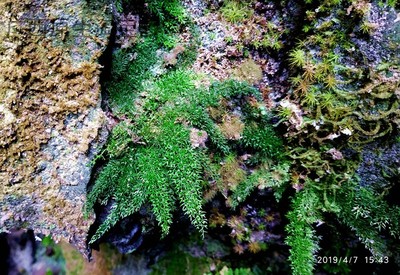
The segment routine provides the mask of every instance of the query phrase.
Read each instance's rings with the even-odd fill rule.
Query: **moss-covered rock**
[[[86,233],[90,224],[90,220],[84,220],[81,209],[85,199],[85,189],[90,177],[91,169],[88,165],[98,147],[106,137],[105,124],[105,117],[100,107],[101,98],[99,76],[101,67],[98,63],[98,59],[106,47],[111,27],[111,16],[105,3],[90,4],[85,1],[72,0],[50,1],[23,1],[17,2],[1,0],[0,5],[0,22],[6,22],[0,30],[0,166],[1,191],[0,196],[1,218],[0,227],[2,231],[14,227],[33,228],[37,233],[50,234],[57,240],[63,239],[76,245],[81,251],[85,250]]]

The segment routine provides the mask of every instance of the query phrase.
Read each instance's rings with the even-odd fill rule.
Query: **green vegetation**
[[[229,1],[224,1],[224,4],[221,9],[222,16],[229,22],[233,23],[237,23],[242,22],[246,19],[247,19],[252,15],[253,11],[249,6],[250,5],[250,1],[228,0]]]
[[[219,150],[222,158],[241,143],[228,146],[228,142],[207,112],[207,107],[216,106],[224,98],[239,98],[257,92],[252,87],[236,82],[217,83],[208,90],[196,88],[193,83],[193,75],[186,71],[180,70],[173,70],[154,80],[153,84],[147,86],[135,108],[131,101],[131,109],[125,114],[133,118],[125,120],[115,127],[110,139],[103,153],[111,159],[108,164],[101,172],[94,187],[88,196],[87,209],[91,209],[99,198],[104,204],[113,196],[116,206],[107,219],[100,227],[92,240],[96,240],[119,220],[139,210],[144,203],[150,202],[154,213],[164,235],[168,233],[172,220],[172,213],[175,208],[175,201],[179,201],[184,211],[198,230],[204,234],[205,228],[205,218],[202,209],[202,191],[203,173],[211,168],[206,166],[207,152],[191,133],[195,128],[206,132],[210,141],[210,147]],[[273,146],[282,144],[270,128],[261,128],[259,138],[256,134],[258,130],[253,125],[252,130],[244,130],[243,145],[250,150],[260,151],[264,158],[276,158],[278,153]],[[248,136],[248,131],[254,131],[254,137]],[[261,135],[267,130],[268,136]]]
[[[354,231],[373,256],[379,257],[388,252],[387,244],[397,237],[399,207],[389,206],[384,197],[374,190],[373,186],[361,187],[358,178],[354,175],[360,159],[347,159],[341,154],[342,149],[351,148],[359,150],[366,144],[394,133],[399,115],[398,106],[399,100],[395,93],[400,81],[395,76],[399,68],[393,65],[385,65],[383,70],[350,66],[354,48],[348,35],[353,27],[359,24],[361,32],[370,33],[373,26],[364,20],[370,6],[364,1],[353,2],[348,11],[356,14],[352,22],[341,10],[346,4],[341,1],[320,1],[319,11],[329,13],[331,17],[328,21],[311,10],[306,12],[310,24],[303,31],[307,34],[289,54],[288,61],[292,68],[293,102],[300,102],[298,106],[303,112],[301,127],[290,127],[287,143],[293,148],[288,155],[295,161],[292,169],[296,169],[296,176],[292,178],[292,184],[298,191],[292,199],[292,209],[287,216],[290,222],[286,229],[288,235],[286,242],[291,248],[290,260],[294,274],[312,274],[318,249],[318,237],[315,232],[315,224],[320,225],[331,215]],[[286,125],[295,118],[292,110],[282,106],[281,113]]]
[[[161,259],[156,265],[152,266],[152,271],[150,274],[154,275],[163,274],[171,275],[180,274],[205,274],[210,271],[211,259],[204,257],[200,258],[198,257],[194,257],[190,255],[180,251],[173,251],[166,256]]]
[[[349,38],[350,34],[364,36],[374,30],[365,19],[369,10],[367,1],[303,1],[307,23],[299,37],[303,38],[283,57],[290,70],[291,89],[275,110],[280,120],[276,125],[288,130],[283,141],[276,133],[264,97],[251,84],[258,83],[263,77],[261,66],[248,57],[233,73],[238,79],[246,81],[229,80],[202,86],[197,75],[187,67],[195,54],[194,43],[185,44],[177,35],[190,21],[179,1],[155,1],[149,1],[149,9],[155,17],[134,48],[116,51],[112,71],[112,79],[107,85],[111,107],[120,120],[101,154],[107,161],[88,197],[86,211],[91,211],[96,203],[107,204],[112,200],[114,204],[111,213],[92,238],[92,244],[121,219],[138,211],[143,205],[150,205],[163,236],[169,233],[175,211],[179,206],[202,235],[206,232],[206,216],[202,206],[219,192],[226,200],[226,205],[235,211],[253,194],[262,189],[273,190],[277,201],[288,194],[291,205],[287,217],[286,244],[290,246],[290,263],[294,274],[312,274],[315,267],[315,257],[319,252],[319,238],[315,228],[333,219],[354,232],[373,256],[388,255],[388,247],[393,239],[399,238],[400,207],[388,204],[384,192],[371,186],[362,186],[355,172],[360,163],[360,153],[351,158],[345,156],[344,151],[352,149],[358,151],[366,144],[388,137],[397,131],[399,123],[399,66],[388,61],[375,68],[366,63],[356,67],[348,64],[362,62]],[[245,250],[254,253],[267,249],[267,243],[251,240],[251,231],[265,231],[269,219],[256,226],[234,216],[228,218],[215,208],[210,218],[210,227],[228,226],[236,232],[230,236],[236,244],[235,251],[240,255]],[[262,32],[253,23],[239,32],[243,39],[236,47],[247,45],[257,50],[281,50],[283,46],[280,40],[285,28],[266,23]],[[253,1],[225,1],[219,12],[231,24],[239,24],[254,16],[251,6]],[[226,269],[227,274],[247,273],[246,269],[233,271]],[[163,58],[156,53],[160,49],[168,53]],[[235,43],[232,37],[226,37],[230,45]],[[349,19],[347,12],[354,16]]]
[[[88,196],[86,207],[88,213],[98,201],[104,205],[112,198],[115,204],[110,214],[91,239],[92,244],[120,220],[136,212],[145,204],[150,204],[163,236],[167,235],[173,220],[173,214],[178,202],[184,212],[202,235],[206,229],[205,213],[202,209],[202,199],[203,186],[207,185],[205,174],[214,174],[213,169],[220,160],[228,161],[233,152],[241,146],[256,153],[257,163],[267,159],[278,160],[282,153],[282,143],[276,136],[268,121],[265,111],[261,112],[260,103],[250,105],[246,97],[259,98],[258,91],[244,83],[233,81],[215,83],[208,88],[195,86],[195,75],[186,69],[175,68],[159,70],[155,50],[163,44],[156,41],[158,36],[154,34],[155,28],[151,28],[148,35],[144,35],[134,49],[116,51],[112,71],[113,78],[107,85],[110,96],[111,108],[124,119],[114,129],[108,142],[101,155],[110,160],[99,175],[95,184]],[[240,133],[235,133],[235,127],[223,132],[219,125],[221,117],[212,118],[208,108],[220,108],[220,102],[234,99],[247,110],[239,120],[243,120],[249,127],[244,126],[243,138],[232,141],[232,137],[240,137]],[[226,166],[221,168],[221,176],[216,175],[216,181],[223,180],[222,174],[229,175]],[[225,117],[234,110],[227,106],[219,111]],[[159,9],[176,9],[174,5],[162,4]],[[164,12],[157,10],[156,15],[160,18],[167,18]],[[244,170],[237,183],[241,183],[247,176]],[[163,21],[169,31],[172,27],[167,22]],[[176,13],[170,12],[168,16],[179,17]],[[135,55],[135,60],[128,61],[131,55]],[[211,148],[214,152],[214,157],[210,158]],[[165,28],[160,28],[157,32],[163,32]],[[233,188],[228,182],[228,189]]]
[[[296,195],[293,201],[293,210],[288,213],[289,224],[286,229],[289,234],[285,242],[291,247],[289,259],[291,262],[293,274],[312,274],[314,266],[314,256],[318,250],[318,241],[312,225],[318,221],[319,215],[317,211],[319,201],[315,194],[305,191],[304,191]]]

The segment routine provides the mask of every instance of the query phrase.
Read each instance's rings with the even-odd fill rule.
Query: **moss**
[[[240,119],[240,117],[233,115],[234,116],[226,115],[222,118],[222,122],[219,126],[220,129],[222,133],[227,139],[234,140],[239,140],[241,137],[245,125],[244,124]]]
[[[150,274],[156,275],[161,274],[171,275],[180,274],[202,274],[210,272],[210,268],[211,260],[205,257],[194,257],[184,252],[178,251],[174,251],[176,252],[171,252],[162,258],[160,260],[158,263],[152,266],[152,271]]]
[[[246,81],[251,84],[253,84],[257,83],[262,80],[263,75],[261,67],[257,64],[251,59],[246,59],[234,72],[234,76],[240,80],[241,81]]]
[[[230,1],[225,1],[224,4],[220,10],[222,15],[228,22],[235,23],[243,22],[244,20],[249,18],[252,15],[253,11],[251,8],[249,8],[250,1],[246,1],[228,0]]]
[[[96,61],[107,43],[111,17],[99,9],[86,10],[84,5],[72,5],[70,1],[48,2],[42,11],[42,6],[4,1],[0,3],[0,19],[7,23],[11,17],[22,21],[40,14],[50,19],[60,13],[71,21],[79,19],[79,14],[85,14],[87,22],[98,37],[89,36],[81,39],[91,47],[77,43],[70,44],[58,36],[37,32],[31,32],[15,26],[8,37],[3,31],[0,44],[4,49],[0,54],[1,94],[0,115],[6,117],[7,121],[1,119],[0,174],[2,181],[0,200],[4,213],[15,212],[20,214],[11,215],[8,222],[20,223],[18,216],[23,217],[24,224],[46,235],[52,233],[56,240],[65,239],[76,243],[83,253],[85,245],[85,233],[89,226],[89,222],[84,220],[79,210],[83,203],[84,197],[66,195],[63,190],[70,184],[77,184],[81,179],[70,181],[62,171],[69,164],[91,159],[87,155],[90,144],[95,146],[97,135],[104,122],[104,115],[98,107],[100,99],[100,87],[99,82],[100,66]],[[19,197],[22,202],[16,207],[7,203],[10,195]],[[50,152],[56,139],[63,144],[57,152]],[[28,204],[36,207],[35,211],[31,212],[19,208]],[[73,131],[82,131],[79,135]]]
[[[223,158],[231,150],[238,146],[237,142],[229,147],[228,140],[236,141],[245,127],[239,116],[233,115],[228,103],[225,107],[224,114],[219,127],[206,111],[216,107],[219,102],[229,101],[235,98],[249,105],[248,109],[256,109],[245,101],[246,96],[252,96],[252,102],[256,101],[256,90],[243,83],[232,81],[217,83],[209,88],[197,88],[194,84],[194,74],[180,69],[170,69],[159,77],[145,71],[145,63],[138,62],[125,67],[128,74],[119,81],[133,83],[132,97],[125,97],[123,103],[128,109],[116,109],[125,112],[130,118],[115,128],[103,153],[105,157],[112,158],[102,171],[88,197],[87,212],[91,210],[97,201],[105,204],[112,196],[118,204],[90,241],[95,241],[120,219],[138,211],[144,203],[149,202],[164,236],[169,232],[176,200],[180,202],[186,214],[201,233],[205,231],[205,217],[202,208],[202,181],[207,180],[203,176],[213,169],[207,159],[208,150],[207,143]],[[225,186],[221,190],[232,189],[247,176],[239,166],[238,160],[232,155],[221,169],[221,178]],[[208,139],[200,142],[192,137],[195,133],[204,135]],[[115,79],[108,85],[118,84],[110,87],[117,92],[119,80]],[[130,77],[130,73],[136,73],[140,67],[141,74]],[[248,143],[247,147],[253,148],[256,144]]]
[[[290,259],[294,274],[312,274],[314,266],[314,255],[319,247],[314,224],[324,220],[327,211],[350,226],[372,254],[378,254],[385,250],[385,238],[379,237],[377,231],[361,222],[354,211],[351,215],[346,209],[351,208],[344,201],[362,201],[360,197],[372,195],[367,188],[356,187],[358,182],[353,176],[360,161],[354,156],[351,160],[341,153],[348,147],[361,151],[365,143],[370,143],[382,138],[387,138],[396,131],[398,116],[398,98],[394,95],[399,83],[398,77],[393,77],[398,70],[397,66],[382,66],[384,73],[373,67],[361,69],[370,65],[365,59],[357,69],[351,66],[359,60],[357,56],[363,54],[352,44],[349,34],[361,26],[364,31],[370,33],[375,28],[362,18],[367,14],[371,4],[366,1],[354,1],[350,3],[339,1],[321,1],[313,2],[318,8],[310,9],[307,5],[312,1],[304,1],[305,12],[310,24],[303,28],[302,40],[289,52],[287,59],[291,67],[292,92],[289,96],[294,105],[281,102],[281,108],[277,110],[288,128],[287,141],[292,150],[288,153],[294,161],[292,165],[292,186],[298,191],[292,200],[293,208],[288,214],[289,224],[286,229],[288,234],[287,242],[291,247]],[[395,218],[388,213],[397,212],[395,208],[387,209],[385,200],[381,198],[375,201],[371,200],[371,204],[383,204],[376,208],[386,209],[386,214],[380,213],[394,224]],[[374,222],[373,214],[364,218],[382,228],[382,220]],[[354,15],[352,21],[340,11],[345,7],[348,13]],[[246,186],[239,186],[240,194],[247,191]],[[346,199],[338,195],[347,193]],[[360,196],[356,199],[351,195]],[[298,119],[294,119],[295,112]]]
[[[225,163],[221,166],[220,171],[221,179],[225,188],[223,189],[234,190],[235,190],[238,184],[242,182],[246,177],[246,172],[242,169],[241,169],[239,161],[233,156],[231,155],[226,158]]]

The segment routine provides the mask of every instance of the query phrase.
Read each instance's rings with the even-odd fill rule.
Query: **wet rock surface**
[[[354,37],[353,39],[354,43],[358,46],[363,55],[368,61],[370,65],[376,66],[383,63],[391,63],[398,64],[400,60],[400,51],[399,47],[400,39],[400,19],[394,8],[387,7],[383,8],[374,3],[370,7],[369,11],[365,16],[365,22],[370,28],[370,32],[368,35],[364,34],[364,38],[360,37]],[[361,33],[360,26],[356,26],[354,30],[355,33]],[[369,38],[365,38],[366,35]]]
[[[101,67],[98,63],[98,59],[106,48],[111,28],[111,15],[108,4],[104,1],[91,2],[74,0],[64,1],[0,1],[0,21],[5,22],[0,29],[0,175],[1,182],[0,205],[0,227],[3,232],[15,228],[33,228],[36,233],[51,234],[55,240],[63,240],[74,244],[81,252],[85,251],[86,234],[93,219],[83,219],[82,209],[86,194],[86,188],[91,172],[90,163],[98,149],[106,141],[105,117],[100,106],[101,98],[99,78]]]
[[[361,179],[361,186],[372,186],[381,190],[390,188],[397,183],[398,185],[398,178],[400,174],[400,143],[398,142],[390,145],[375,143],[365,147],[362,153],[362,162],[357,171],[357,172]]]

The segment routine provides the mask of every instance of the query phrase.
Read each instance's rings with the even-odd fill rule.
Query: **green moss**
[[[277,108],[281,119],[278,124],[288,126],[287,140],[283,142],[270,122],[271,117],[257,90],[248,84],[255,83],[263,77],[260,67],[248,58],[236,72],[236,76],[247,83],[232,80],[214,83],[209,87],[199,87],[195,85],[196,76],[183,65],[187,57],[195,52],[185,50],[173,63],[157,71],[158,66],[155,54],[158,48],[174,49],[177,44],[176,34],[188,20],[174,1],[165,5],[157,1],[150,2],[150,9],[157,19],[150,24],[149,32],[142,36],[142,43],[129,50],[116,53],[112,80],[109,85],[112,107],[123,115],[123,121],[114,130],[103,152],[104,157],[110,159],[88,197],[87,212],[97,203],[106,203],[113,197],[116,205],[106,222],[100,226],[92,241],[98,238],[119,220],[139,210],[142,205],[149,204],[164,236],[169,232],[174,212],[179,205],[200,233],[206,232],[205,215],[202,208],[204,197],[209,200],[217,192],[222,192],[229,206],[236,208],[256,190],[267,188],[274,190],[277,200],[283,196],[286,189],[294,187],[297,191],[291,199],[291,209],[287,214],[288,221],[286,242],[290,247],[290,261],[294,274],[311,274],[314,269],[314,259],[319,246],[315,225],[323,222],[327,213],[352,228],[370,251],[379,257],[386,248],[386,241],[379,235],[386,232],[394,238],[398,236],[399,209],[388,205],[379,194],[367,188],[361,188],[353,176],[359,160],[345,160],[341,150],[351,144],[356,147],[393,133],[399,118],[398,85],[398,67],[394,64],[382,65],[378,71],[352,68],[343,64],[343,60],[354,58],[349,54],[353,46],[349,40],[348,34],[353,31],[356,18],[343,23],[347,19],[342,12],[346,1],[304,1],[304,9],[314,8],[306,12],[309,22],[304,39],[286,56],[291,72],[292,92],[288,94],[288,105]],[[208,272],[192,268],[192,262],[202,266],[201,261],[179,252],[161,261],[155,272],[166,270],[172,274]],[[248,11],[250,2],[225,1],[220,13],[226,20],[234,23],[243,22],[253,14]],[[265,40],[251,45],[258,49],[265,48],[280,49],[278,27],[269,26]],[[210,221],[213,226],[226,224],[226,217],[214,212]],[[253,252],[260,250],[259,244],[254,241]]]
[[[235,70],[234,75],[237,78],[242,81],[246,81],[251,84],[254,84],[262,80],[262,76],[263,76],[261,67],[257,64],[251,59],[247,59]]]
[[[395,133],[396,123],[399,117],[398,109],[399,99],[394,95],[400,81],[394,76],[399,69],[395,65],[383,64],[377,69],[371,68],[366,70],[350,67],[357,61],[357,54],[361,54],[352,43],[349,35],[355,28],[370,33],[374,27],[363,19],[369,7],[368,1],[348,3],[344,1],[304,1],[307,18],[310,22],[303,30],[302,39],[294,49],[290,51],[287,58],[291,67],[291,79],[293,92],[290,96],[292,101],[299,103],[298,107],[301,114],[301,127],[297,127],[298,117],[293,115],[293,111],[285,108],[278,109],[283,121],[289,126],[287,143],[293,149],[288,153],[292,159],[292,185],[298,191],[292,200],[292,209],[288,214],[289,224],[286,229],[288,234],[287,242],[291,247],[290,259],[294,274],[312,274],[314,266],[314,256],[318,247],[318,238],[315,234],[314,224],[324,221],[326,211],[353,230],[372,254],[378,256],[387,249],[387,239],[396,238],[397,231],[390,232],[397,227],[397,207],[389,207],[384,198],[368,188],[360,187],[357,179],[353,178],[359,163],[357,159],[345,159],[341,150],[350,147],[360,151],[364,144]],[[341,10],[349,7],[348,12],[354,15],[351,20]],[[381,237],[385,230],[392,236]],[[312,9],[307,5],[311,3],[316,6]],[[363,66],[368,66],[368,62],[364,62]]]
[[[204,257],[194,257],[186,253],[179,251],[174,251],[169,253],[165,256],[156,264],[152,266],[152,272],[149,274],[155,275],[159,275],[163,274],[167,275],[186,274],[197,274],[201,275],[210,272],[211,259]]]
[[[205,180],[204,175],[213,175],[217,178],[214,160],[222,159],[240,146],[241,131],[245,128],[240,117],[235,116],[235,131],[226,123],[219,126],[207,110],[218,105],[223,100],[236,100],[243,103],[253,115],[243,117],[250,122],[260,115],[260,111],[253,107],[247,102],[246,97],[260,98],[259,92],[247,84],[232,80],[211,85],[208,89],[194,86],[195,76],[186,69],[181,69],[185,60],[179,59],[175,68],[165,68],[156,74],[157,62],[156,52],[158,48],[165,46],[165,36],[173,35],[185,21],[183,17],[174,23],[161,22],[161,18],[178,18],[181,13],[173,0],[170,4],[163,4],[159,1],[153,1],[148,7],[159,20],[151,23],[149,31],[134,48],[115,52],[111,80],[107,85],[113,110],[118,114],[124,116],[123,122],[115,127],[102,154],[109,162],[100,173],[94,186],[88,196],[85,212],[89,213],[96,203],[106,204],[112,197],[116,204],[104,223],[99,227],[91,242],[98,239],[121,219],[137,211],[145,204],[150,204],[164,236],[168,234],[172,219],[172,215],[178,202],[194,226],[204,235],[205,229],[205,217],[202,208],[202,193]],[[192,130],[206,134],[209,148],[202,148],[189,137]],[[250,151],[266,148],[268,144],[256,145],[246,135],[245,145]],[[240,183],[247,175],[243,170],[240,176],[233,185]],[[210,162],[208,155],[212,152],[216,152],[216,158]],[[227,116],[232,117],[231,110],[226,109]],[[276,136],[270,128],[267,134]],[[265,151],[265,158],[272,151]],[[231,145],[228,140],[235,140]]]
[[[271,125],[266,124],[247,123],[245,128],[243,132],[243,136],[240,142],[243,146],[254,149],[257,156],[272,158],[277,158],[281,157],[284,153],[284,149],[282,141],[275,133]]]
[[[253,10],[249,8],[250,1],[229,0],[224,2],[224,4],[220,10],[222,15],[228,22],[235,23],[243,22],[244,20],[248,18],[253,14]]]
[[[204,160],[206,152],[190,143],[190,127],[197,127],[207,133],[211,143],[225,155],[229,150],[227,141],[228,137],[224,137],[210,116],[206,111],[208,106],[217,104],[223,97],[227,98],[250,94],[256,90],[234,81],[213,85],[208,91],[196,88],[193,83],[193,77],[188,71],[177,70],[167,73],[153,82],[148,88],[134,112],[135,122],[124,122],[115,127],[103,154],[111,159],[107,166],[103,169],[88,197],[87,206],[87,211],[93,208],[97,200],[105,204],[112,196],[116,202],[116,206],[107,219],[100,227],[91,242],[95,241],[119,220],[137,211],[144,203],[149,202],[164,235],[168,233],[172,220],[172,213],[175,208],[175,201],[179,201],[185,213],[200,232],[205,233],[205,218],[202,209],[202,176],[205,170],[211,169]],[[248,133],[243,143],[250,149],[256,150],[260,149],[267,156],[274,156],[273,149],[267,142],[278,142],[278,138],[274,134],[271,128],[265,132],[260,132],[259,143],[253,141]],[[244,170],[240,177],[234,176],[228,176],[228,182],[235,178],[234,184],[239,183],[245,176]],[[269,134],[269,140],[264,138],[262,134]],[[221,172],[225,179],[228,172]]]

